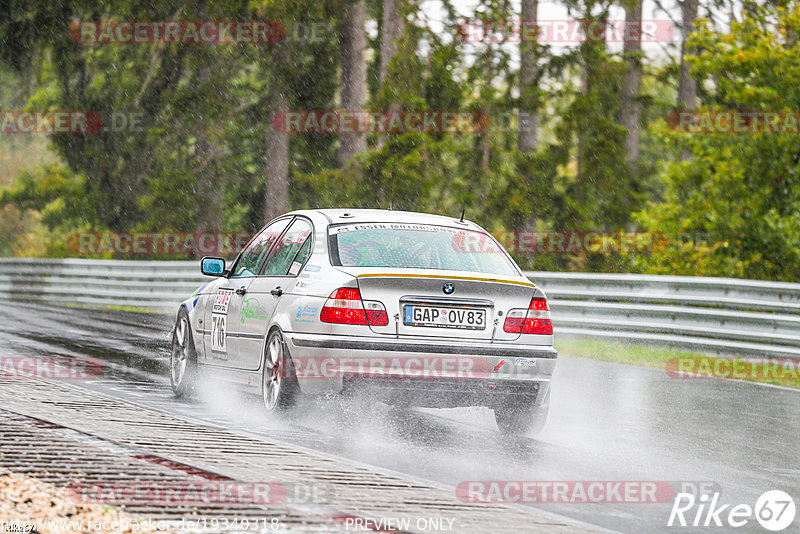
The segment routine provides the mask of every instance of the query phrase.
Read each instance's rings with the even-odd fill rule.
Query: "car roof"
[[[298,210],[291,213],[300,215],[321,214],[332,224],[364,223],[369,222],[390,222],[403,223],[432,224],[453,227],[461,227],[474,230],[483,230],[480,226],[466,219],[460,222],[458,216],[445,216],[414,212],[394,210],[360,209],[341,208],[337,209]]]

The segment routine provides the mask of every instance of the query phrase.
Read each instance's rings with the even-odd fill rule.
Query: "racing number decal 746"
[[[212,314],[211,345],[213,351],[222,352],[227,352],[226,343],[226,322],[227,318],[226,315],[220,314]]]
[[[211,333],[211,345],[212,351],[223,353],[227,353],[226,340],[226,336],[227,316],[229,305],[233,290],[228,288],[218,290],[212,308],[212,315],[211,320],[212,324]]]

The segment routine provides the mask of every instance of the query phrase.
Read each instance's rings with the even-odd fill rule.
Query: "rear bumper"
[[[296,334],[285,334],[290,336],[296,346],[329,350],[367,351],[374,353],[384,352],[392,354],[406,353],[411,354],[446,354],[470,356],[490,356],[500,358],[512,358],[521,357],[547,359],[557,359],[557,352],[553,347],[541,346],[462,343],[461,340],[454,340],[447,343],[435,343],[427,341],[419,341],[375,340],[375,338],[362,338],[347,336]]]
[[[448,379],[425,380],[405,379],[366,379],[344,375],[341,393],[348,394],[366,393],[370,399],[395,404],[442,408],[472,406],[484,406],[493,408],[500,404],[521,404],[536,405],[541,398],[539,392],[545,392],[549,386],[549,380],[478,380],[468,381]]]
[[[516,344],[469,343],[461,341],[404,340],[285,332],[284,336],[292,358],[299,367],[297,377],[301,390],[308,393],[324,393],[356,390],[366,388],[394,398],[400,396],[417,405],[434,406],[456,406],[491,405],[494,399],[510,395],[526,397],[530,401],[544,397],[556,364],[557,352],[553,347]],[[327,372],[305,373],[312,359],[314,371],[326,364]]]

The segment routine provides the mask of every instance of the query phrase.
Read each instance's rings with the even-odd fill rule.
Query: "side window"
[[[312,229],[310,223],[303,219],[296,219],[282,238],[281,242],[277,244],[272,254],[268,259],[263,271],[263,275],[272,276],[297,275],[305,260],[299,257],[303,254],[307,257],[310,253],[311,235]]]
[[[255,276],[262,261],[276,242],[291,219],[283,219],[273,223],[266,228],[253,239],[243,251],[233,269],[231,277],[251,277]]]
[[[298,269],[302,267],[311,256],[311,246],[312,240],[307,238],[305,242],[298,252],[293,262],[298,264]],[[290,272],[292,268],[290,265]]]

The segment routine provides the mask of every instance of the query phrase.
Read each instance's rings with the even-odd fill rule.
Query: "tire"
[[[299,390],[290,355],[280,331],[274,330],[269,335],[265,350],[262,372],[262,401],[267,412],[282,412],[294,406]]]
[[[502,433],[513,435],[527,435],[534,436],[540,433],[544,426],[549,410],[549,388],[541,405],[535,405],[535,400],[524,396],[510,395],[501,400],[499,404],[494,407],[494,415],[497,426]]]
[[[185,308],[181,307],[173,330],[172,349],[170,361],[170,375],[172,388],[176,397],[185,398],[193,395],[196,389],[198,373],[197,366],[197,358],[188,314]]]

